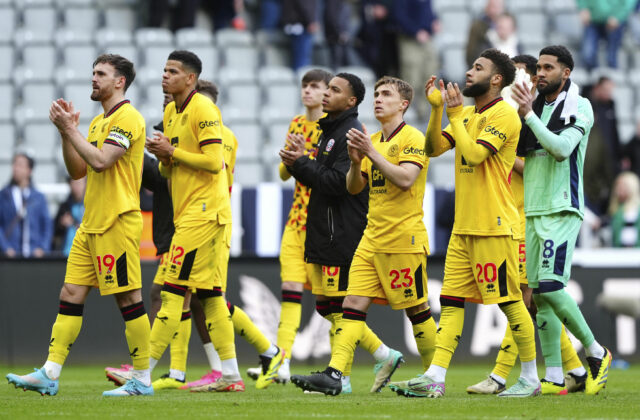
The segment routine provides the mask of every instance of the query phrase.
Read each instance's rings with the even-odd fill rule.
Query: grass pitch
[[[466,387],[483,379],[490,371],[491,365],[455,365],[448,371],[445,397],[440,399],[406,398],[398,396],[386,388],[379,394],[368,393],[373,377],[370,365],[355,367],[352,377],[353,394],[334,397],[304,394],[290,383],[285,386],[274,384],[265,390],[256,390],[251,379],[245,378],[246,392],[225,394],[194,393],[178,390],[157,391],[154,397],[102,398],[101,392],[113,387],[106,379],[102,366],[68,366],[64,368],[58,395],[51,397],[23,391],[8,385],[0,386],[0,419],[62,418],[135,418],[147,420],[166,419],[195,419],[215,417],[261,419],[313,419],[317,418],[358,419],[412,419],[429,418],[494,419],[499,418],[546,419],[567,419],[640,418],[640,366],[634,366],[627,370],[611,370],[607,388],[598,395],[571,394],[566,396],[549,396],[521,399],[501,399],[495,396],[473,396],[465,394]],[[419,365],[402,365],[394,376],[393,380],[405,380],[421,372]],[[2,376],[9,372],[25,374],[33,368],[24,366],[8,368],[0,365]],[[295,364],[292,372],[304,374],[322,368]],[[203,366],[190,367],[188,379],[195,379],[207,369]],[[509,386],[515,382],[516,368],[510,377]],[[156,377],[163,373],[161,366],[156,369]]]

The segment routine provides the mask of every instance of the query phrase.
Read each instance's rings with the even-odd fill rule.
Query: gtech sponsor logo
[[[199,122],[199,128],[202,129],[207,128],[205,127],[219,126],[219,121],[215,120],[217,121],[203,121]]]
[[[131,132],[130,131],[126,131],[121,128],[117,126],[113,126],[110,131],[113,133],[117,133],[126,137],[130,140],[132,140],[133,137]]]
[[[411,147],[407,147],[403,149],[403,154],[408,155],[415,155],[415,154],[423,156],[425,153],[424,149],[422,149]]]
[[[501,132],[491,125],[487,125],[489,126],[485,127],[484,131],[493,135],[501,139],[502,141],[506,141],[507,137],[504,133]]]

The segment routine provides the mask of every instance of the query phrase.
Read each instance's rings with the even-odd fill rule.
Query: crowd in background
[[[439,51],[433,41],[434,34],[452,28],[442,28],[430,0],[263,0],[259,1],[243,0],[140,0],[140,22],[141,26],[167,26],[173,30],[196,25],[197,13],[201,7],[209,14],[214,30],[228,28],[271,31],[288,39],[294,69],[313,64],[313,47],[320,42],[329,50],[329,66],[367,65],[379,76],[387,74],[398,75],[415,87],[440,71]],[[582,246],[640,247],[640,120],[632,139],[619,138],[613,80],[603,75],[593,86],[583,86],[583,94],[590,99],[594,110],[595,123],[590,136],[584,167],[585,201],[589,210],[585,218],[588,239]],[[11,178],[0,192],[0,254],[5,257],[41,257],[49,254],[68,255],[74,234],[82,219],[85,180],[69,181],[70,193],[53,219],[49,213],[45,198],[30,181],[35,161],[25,150],[13,156]],[[615,69],[624,31],[630,29],[636,42],[640,43],[640,29],[632,24],[632,17],[640,7],[638,0],[575,0],[584,29],[579,64],[588,71],[601,65]],[[466,49],[466,59],[468,66],[485,48],[494,47],[512,56],[523,52],[517,33],[517,19],[507,12],[503,0],[488,0],[482,12],[471,22]],[[418,91],[415,104],[419,115],[427,115],[427,103]],[[601,41],[606,43],[606,62],[598,63],[598,46]]]

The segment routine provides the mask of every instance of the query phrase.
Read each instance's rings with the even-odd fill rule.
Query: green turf
[[[102,398],[101,392],[112,387],[106,380],[101,367],[69,366],[64,368],[59,395],[43,397],[33,392],[25,392],[8,385],[0,386],[0,418],[5,419],[46,417],[51,418],[114,418],[129,417],[144,420],[209,418],[214,417],[259,419],[322,418],[355,419],[375,419],[396,418],[403,419],[436,418],[492,419],[501,418],[543,419],[560,418],[594,419],[601,418],[640,418],[640,398],[637,391],[640,386],[640,367],[635,366],[627,370],[611,370],[607,388],[597,396],[577,394],[506,400],[493,396],[470,396],[465,393],[466,386],[481,381],[491,367],[486,365],[457,365],[448,371],[445,397],[440,399],[411,399],[398,396],[386,388],[379,394],[368,394],[372,379],[371,367],[362,366],[355,369],[352,377],[353,394],[334,397],[304,394],[291,384],[284,386],[274,384],[266,390],[255,390],[253,381],[246,379],[247,390],[243,393],[221,394],[197,394],[179,390],[158,391],[154,397]],[[408,379],[421,371],[417,365],[401,367],[394,376],[395,380]],[[192,379],[205,371],[205,367],[190,367]],[[313,367],[296,365],[293,372],[305,374]],[[31,367],[12,367],[10,371],[21,374],[29,372]],[[9,368],[0,366],[0,372],[4,375],[9,372]],[[515,381],[512,373],[510,384]],[[155,372],[162,373],[160,367]]]

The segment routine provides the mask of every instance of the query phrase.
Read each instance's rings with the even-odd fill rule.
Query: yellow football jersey
[[[322,131],[319,126],[317,121],[311,121],[307,120],[305,115],[297,115],[291,122],[289,128],[288,133],[293,134],[302,134],[305,139],[305,155],[309,155],[310,159],[314,159],[317,153],[317,146],[318,140]],[[306,230],[307,210],[310,194],[310,188],[296,181],[294,191],[293,202],[288,217],[287,224],[294,227],[299,230]]]
[[[87,164],[87,183],[84,201],[85,210],[82,224],[85,231],[89,233],[103,233],[111,226],[120,214],[127,212],[140,210],[139,197],[140,190],[145,140],[145,121],[141,114],[132,106],[128,100],[124,100],[113,107],[109,112],[96,116],[91,122],[87,139],[93,146],[101,149],[105,143],[125,148],[125,153],[110,169],[97,173]]]
[[[427,233],[423,220],[423,204],[429,160],[425,152],[424,133],[404,122],[385,140],[381,131],[374,134],[372,140],[375,149],[390,162],[396,165],[407,162],[416,165],[421,168],[420,174],[408,191],[404,191],[386,179],[382,173],[372,165],[372,161],[365,157],[361,166],[362,174],[368,179],[369,189],[369,201],[368,222],[359,246],[363,249],[379,253],[422,253],[429,250]]]
[[[225,165],[225,170],[227,177],[227,181],[230,193],[233,185],[234,173],[238,143],[234,133],[228,127],[223,125],[222,130],[222,134],[223,154]]]
[[[521,121],[516,111],[500,97],[478,110],[473,106],[463,107],[462,116],[467,131],[471,138],[490,150],[492,154],[479,165],[472,167],[467,164],[459,149],[456,147],[455,166],[455,215],[453,233],[467,235],[493,236],[498,235],[513,235],[515,239],[521,237],[520,222],[510,183],[510,176],[515,159],[515,154],[521,126]],[[448,139],[452,146],[456,146],[452,128],[449,124],[441,134]]]
[[[183,223],[188,223],[217,220],[219,224],[226,224],[231,223],[231,211],[226,170],[214,174],[207,171],[195,169],[173,160],[170,171],[171,191],[174,209],[174,223],[176,227]],[[215,153],[219,153],[222,161],[223,151],[222,137],[223,133],[223,126],[219,109],[209,98],[193,90],[179,110],[173,101],[166,106],[163,119],[164,135],[170,139],[172,145],[191,153],[202,153],[201,148],[206,147],[214,148]]]

